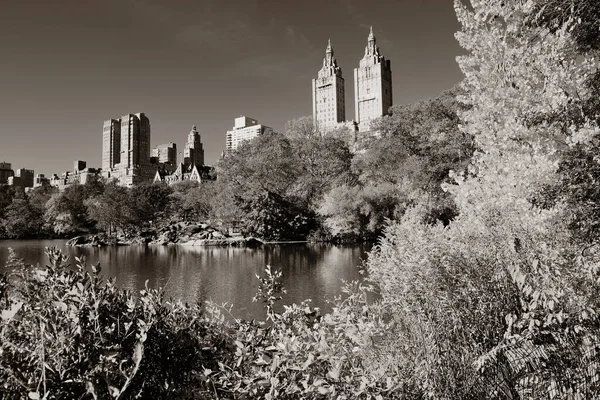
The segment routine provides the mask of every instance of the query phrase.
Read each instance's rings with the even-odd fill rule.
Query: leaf
[[[325,394],[329,393],[330,391],[330,389],[326,387],[320,386],[319,386],[317,390],[318,390],[319,393],[324,395]]]
[[[327,375],[334,380],[336,380],[337,381],[339,379],[340,371],[338,368],[332,368],[328,373]]]
[[[40,399],[40,395],[36,392],[30,392],[28,395],[29,398],[33,400],[35,400]]]
[[[12,304],[11,308],[7,310],[2,310],[1,315],[0,313],[1,320],[12,320],[21,308],[23,304],[23,302],[18,302],[13,304]]]
[[[52,304],[54,307],[61,311],[65,312],[69,309],[68,308],[67,304],[61,301],[54,301]]]

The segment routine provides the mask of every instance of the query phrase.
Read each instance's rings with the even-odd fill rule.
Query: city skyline
[[[347,79],[345,102],[351,106],[354,93],[350,77],[363,55],[366,38],[372,25],[383,54],[393,61],[394,104],[405,104],[432,97],[455,85],[462,77],[454,59],[462,53],[452,35],[459,29],[451,3],[416,0],[363,2],[357,0],[320,2],[214,1],[171,3],[139,0],[63,2],[61,7],[37,0],[6,3],[0,16],[0,43],[5,51],[0,67],[0,116],[2,120],[0,158],[18,168],[25,167],[47,175],[68,169],[73,159],[84,159],[93,167],[101,167],[102,122],[127,110],[146,113],[152,122],[152,147],[173,141],[182,148],[190,126],[196,125],[203,139],[206,163],[213,165],[225,147],[225,136],[233,118],[248,114],[281,132],[288,120],[312,115],[311,80],[323,59],[323,51],[329,38],[335,48],[335,55]],[[346,120],[356,119],[353,107],[346,107]]]

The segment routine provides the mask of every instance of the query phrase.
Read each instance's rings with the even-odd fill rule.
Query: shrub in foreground
[[[383,339],[388,328],[383,309],[378,303],[367,304],[367,294],[371,288],[354,282],[345,286],[346,296],[335,299],[332,312],[323,316],[307,302],[289,306],[280,314],[273,309],[283,290],[279,281],[281,274],[267,266],[264,279],[259,277],[259,288],[255,300],[265,302],[267,321],[226,321],[222,307],[209,302],[204,308],[165,301],[162,290],[147,288],[136,294],[116,288],[114,280],[101,278],[99,266],[86,267],[81,258],[71,267],[60,251],[52,249],[47,251],[50,261],[45,267],[26,266],[12,254],[8,264],[13,270],[0,281],[0,397],[4,399],[140,398],[167,399],[196,398],[234,398],[239,399],[262,398],[308,399],[395,398],[410,392],[388,361],[389,355]]]

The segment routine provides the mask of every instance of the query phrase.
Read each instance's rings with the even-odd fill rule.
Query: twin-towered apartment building
[[[372,28],[371,27],[364,56],[359,63],[359,67],[354,69],[354,88],[355,122],[361,132],[370,130],[370,122],[374,119],[385,115],[392,104],[392,81],[391,62],[380,54]],[[347,124],[345,109],[345,85],[342,71],[335,58],[333,48],[330,41],[327,46],[322,68],[319,70],[317,78],[312,80],[313,118],[315,128],[321,131],[326,131]]]
[[[376,38],[371,27],[364,56],[360,61],[358,68],[354,68],[355,121],[346,121],[345,96],[345,84],[341,69],[338,65],[334,55],[334,51],[330,41],[327,46],[322,68],[318,72],[317,78],[312,80],[313,122],[316,130],[325,131],[345,126],[361,132],[367,132],[371,130],[370,122],[374,119],[382,116],[388,113],[388,109],[392,106],[392,81],[391,62],[381,55],[376,42]],[[265,132],[269,127],[258,123],[255,119],[242,116],[234,120],[236,125],[226,134],[226,150],[230,151],[235,149],[243,142],[251,139]]]

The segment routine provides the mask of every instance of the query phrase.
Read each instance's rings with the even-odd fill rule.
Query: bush
[[[12,270],[4,280],[0,279],[0,383],[0,398],[62,399],[67,398],[255,398],[324,399],[334,396],[341,399],[360,398],[398,398],[407,391],[406,386],[394,372],[396,366],[390,364],[383,337],[388,329],[383,308],[376,303],[367,304],[367,295],[373,288],[353,282],[343,287],[347,296],[335,299],[332,313],[323,316],[307,301],[297,305],[286,306],[282,314],[275,313],[274,305],[284,290],[280,283],[281,274],[267,266],[264,279],[259,277],[259,288],[255,301],[264,301],[268,318],[265,322],[235,320],[226,323],[222,307],[210,303],[204,308],[165,301],[162,291],[146,288],[137,295],[116,288],[113,280],[102,280],[99,266],[91,266],[90,272],[81,258],[71,267],[61,252],[50,248],[47,252],[50,262],[46,267],[26,266],[11,253],[10,263]]]

